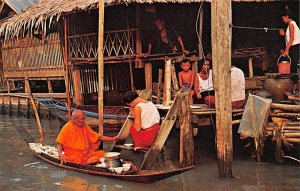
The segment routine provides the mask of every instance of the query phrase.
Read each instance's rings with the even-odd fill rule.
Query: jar
[[[273,100],[273,102],[279,102],[286,99],[285,98],[284,92],[288,92],[291,93],[293,89],[293,82],[290,78],[289,76],[279,76],[277,77],[271,77],[266,79],[264,83],[264,89],[269,92],[272,96]]]

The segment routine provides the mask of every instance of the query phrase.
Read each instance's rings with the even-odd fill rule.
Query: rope
[[[272,31],[278,31],[281,29],[279,28],[274,28],[260,27],[253,27],[241,26],[237,26],[232,24],[228,25],[233,28],[243,29],[256,30],[264,30],[265,32]]]

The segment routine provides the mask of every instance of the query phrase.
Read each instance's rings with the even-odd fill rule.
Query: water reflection
[[[107,191],[154,191],[161,191],[172,190],[177,191],[212,190],[216,191],[220,190],[273,190],[300,190],[300,173],[299,166],[280,165],[269,163],[256,163],[249,161],[233,161],[233,172],[240,179],[231,179],[223,180],[218,178],[218,167],[214,157],[206,156],[205,153],[198,154],[201,162],[197,161],[196,168],[183,174],[172,177],[168,179],[150,184],[144,184],[118,180],[75,172],[70,170],[61,169],[38,159],[29,149],[24,143],[17,133],[13,130],[13,126],[17,125],[25,128],[32,134],[37,137],[39,136],[36,123],[34,119],[19,118],[0,115],[0,190],[6,191],[15,190],[43,190],[47,191],[60,190],[88,190],[92,191],[96,190]],[[178,156],[178,134],[171,135],[169,142],[166,144],[159,158],[159,162],[157,167],[168,168],[177,166]],[[55,144],[55,138],[62,124],[54,120],[42,120],[43,127],[46,141],[51,144]]]

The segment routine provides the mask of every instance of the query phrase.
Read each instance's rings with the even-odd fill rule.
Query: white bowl
[[[113,168],[115,172],[119,174],[123,172],[124,168],[122,167],[115,167],[117,168]]]
[[[131,167],[131,164],[127,163],[126,163],[122,165],[123,167],[124,172],[125,171],[129,171]]]
[[[133,146],[133,143],[125,143],[124,146],[129,147]]]

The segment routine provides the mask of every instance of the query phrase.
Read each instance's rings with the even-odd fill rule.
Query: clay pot
[[[274,102],[279,102],[283,100],[285,100],[284,92],[289,92],[291,93],[293,88],[293,84],[292,80],[288,77],[272,77],[274,78],[269,78],[265,80],[264,85],[264,89],[269,92],[272,96]]]

